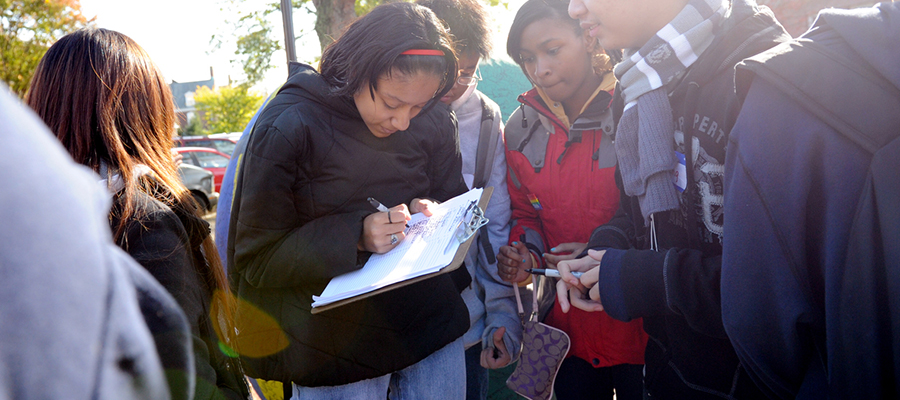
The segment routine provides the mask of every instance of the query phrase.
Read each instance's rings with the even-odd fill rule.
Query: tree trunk
[[[322,51],[330,44],[341,35],[345,27],[355,20],[357,16],[355,9],[355,0],[312,0],[315,7],[317,17],[315,27]]]

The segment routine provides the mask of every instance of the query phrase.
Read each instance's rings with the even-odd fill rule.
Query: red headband
[[[405,51],[400,54],[403,55],[416,55],[437,56],[444,56],[444,52],[440,50],[430,49],[411,49]]]

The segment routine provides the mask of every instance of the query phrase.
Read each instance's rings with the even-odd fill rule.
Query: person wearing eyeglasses
[[[475,245],[471,246],[464,262],[474,282],[461,293],[469,311],[470,327],[463,337],[466,361],[466,376],[467,399],[486,399],[489,377],[488,369],[502,368],[516,358],[520,348],[522,328],[518,318],[515,299],[512,285],[501,280],[497,273],[495,253],[498,248],[506,243],[509,233],[510,203],[506,180],[507,168],[502,135],[503,129],[499,106],[476,88],[481,78],[478,72],[480,60],[490,58],[491,46],[487,14],[483,5],[477,0],[419,0],[418,4],[430,8],[448,27],[451,34],[455,37],[459,68],[459,76],[453,88],[441,98],[441,102],[448,104],[457,117],[462,163],[462,174],[468,188],[493,186],[494,190],[484,214],[490,221],[481,229]]]

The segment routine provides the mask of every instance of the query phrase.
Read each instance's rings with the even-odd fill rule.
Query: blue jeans
[[[466,385],[467,389],[466,396],[466,400],[486,400],[489,381],[489,373],[487,369],[481,366],[480,362],[482,349],[481,343],[478,343],[465,350],[466,375]]]
[[[439,399],[465,400],[466,391],[466,373],[462,337],[458,339],[420,361],[402,370],[374,378],[338,386],[304,387],[294,384],[291,400],[318,400],[323,399],[346,400],[383,400],[387,398],[392,400]]]

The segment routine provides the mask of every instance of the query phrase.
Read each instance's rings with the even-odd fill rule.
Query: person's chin
[[[462,93],[455,95],[451,92],[441,98],[440,101],[448,105],[455,101],[461,97]]]
[[[380,128],[381,137],[387,137],[393,134],[398,131],[396,129]]]
[[[370,126],[370,132],[375,136],[379,138],[384,138],[388,137],[397,131],[396,129],[390,129],[379,126]]]
[[[560,98],[560,94],[565,91],[564,85],[560,82],[557,82],[551,85],[542,85],[541,88],[547,96],[551,97],[552,100],[557,101],[556,99]]]

